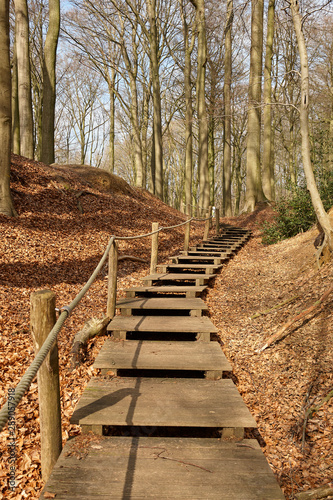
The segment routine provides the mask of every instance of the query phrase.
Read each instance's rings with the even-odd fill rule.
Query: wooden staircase
[[[256,429],[256,423],[243,401],[231,378],[231,368],[218,343],[211,338],[218,330],[205,314],[208,306],[199,297],[222,266],[251,235],[247,230],[223,226],[222,234],[172,258],[170,264],[159,266],[160,273],[152,274],[144,278],[145,286],[127,289],[127,297],[119,301],[117,306],[121,314],[113,318],[107,328],[112,337],[105,342],[94,364],[94,368],[100,369],[101,375],[90,380],[76,408],[71,421],[82,426],[82,435],[68,441],[42,493],[56,494],[56,499],[161,499],[278,500],[284,498],[256,440],[244,438],[244,429]]]

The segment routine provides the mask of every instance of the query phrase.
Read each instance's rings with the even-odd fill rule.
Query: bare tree
[[[233,0],[227,0],[227,17],[225,31],[225,67],[224,90],[224,117],[223,121],[224,125],[223,152],[223,211],[226,216],[232,216],[231,187],[231,94],[232,72],[232,25],[234,13],[233,10]]]
[[[247,168],[246,191],[245,211],[253,211],[257,202],[265,200],[262,185],[260,155],[261,120],[261,91],[262,69],[263,35],[263,0],[252,0],[251,31],[250,73],[248,99],[249,100],[248,119],[247,154]]]
[[[55,112],[56,88],[56,56],[58,41],[60,26],[60,0],[49,0],[49,24],[45,42],[44,53],[43,76],[43,99],[42,122],[42,139],[41,160],[46,163],[54,163],[54,134]]]
[[[0,213],[10,216],[16,215],[11,199],[10,188],[10,168],[11,146],[11,76],[9,46],[9,0],[0,0],[0,64],[1,68],[0,75]]]
[[[291,0],[290,4],[293,22],[297,40],[301,66],[301,88],[300,117],[300,123],[302,143],[302,155],[304,172],[306,177],[307,187],[310,193],[313,206],[319,223],[325,235],[324,245],[327,244],[331,252],[333,252],[333,231],[328,214],[326,212],[319,194],[313,171],[311,159],[309,133],[309,77],[308,58],[304,35],[302,29],[302,20],[299,8],[298,0]]]
[[[262,171],[263,189],[265,196],[269,200],[275,200],[274,189],[274,164],[273,141],[272,118],[271,94],[272,84],[272,63],[273,49],[275,6],[275,0],[269,0],[267,19],[267,30],[266,49],[264,73],[264,121],[263,154],[263,162]]]
[[[33,122],[31,91],[30,65],[29,52],[29,26],[27,0],[15,0],[16,35],[17,58],[18,72],[18,85],[19,107],[20,129],[20,151],[22,155],[30,158],[34,157]]]
[[[207,52],[206,27],[205,14],[205,4],[204,0],[190,0],[196,9],[197,19],[198,42],[197,59],[197,83],[196,87],[197,99],[197,111],[199,126],[198,149],[199,204],[200,210],[207,210],[209,206],[210,200],[209,175],[208,164],[208,124],[206,104],[205,91],[206,74]]]

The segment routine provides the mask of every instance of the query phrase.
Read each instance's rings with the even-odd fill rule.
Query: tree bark
[[[185,206],[191,205],[192,201],[192,186],[193,164],[193,137],[192,124],[193,120],[192,97],[191,74],[191,56],[194,44],[194,38],[193,36],[190,44],[189,39],[189,28],[185,16],[183,3],[181,0],[180,4],[183,27],[184,51],[184,82],[185,104]]]
[[[299,7],[298,0],[291,0],[290,4],[293,22],[296,35],[301,65],[301,92],[300,115],[300,124],[302,144],[301,145],[303,165],[307,183],[307,188],[310,193],[313,206],[319,223],[325,235],[328,246],[331,252],[333,251],[333,231],[329,217],[325,210],[316,184],[311,161],[309,131],[309,119],[308,115],[309,101],[309,79],[308,60],[306,47],[304,37],[302,30],[302,22]]]
[[[0,2],[0,65],[1,69],[0,74],[0,213],[10,216],[16,215],[11,199],[10,186],[10,169],[11,147],[11,76],[9,47],[10,43],[9,38],[9,0],[4,0]]]
[[[273,143],[272,136],[274,132],[272,128],[272,116],[271,95],[272,79],[271,75],[272,71],[273,42],[274,36],[275,0],[269,0],[267,20],[267,32],[266,49],[264,73],[264,116],[263,159],[262,176],[264,196],[269,200],[275,200],[273,188],[274,184],[274,166],[273,161],[274,157],[272,153],[272,145]]]
[[[161,103],[158,52],[158,36],[156,20],[156,0],[148,0],[147,5],[150,29],[150,57],[152,77],[153,95],[153,99],[154,145],[155,155],[154,159],[155,163],[155,195],[163,201],[163,157],[162,134]]]
[[[14,38],[13,52],[12,65],[12,153],[20,155],[20,135],[19,114],[18,91],[18,73],[17,62],[16,39],[16,35]]]
[[[251,29],[250,77],[249,78],[249,99],[248,122],[247,149],[247,167],[246,190],[245,211],[253,211],[257,202],[265,200],[262,185],[260,158],[261,114],[261,90],[262,68],[263,36],[263,0],[252,0]]]
[[[232,68],[232,34],[233,10],[233,0],[227,0],[227,18],[225,32],[225,56],[224,58],[225,66],[224,89],[223,87],[224,97],[224,113],[223,124],[224,128],[223,145],[223,214],[227,216],[232,216],[231,184],[231,90]]]
[[[31,85],[29,51],[29,26],[27,0],[15,0],[16,35],[17,51],[18,77],[19,110],[20,122],[20,139],[21,137],[20,153],[24,156],[31,158],[35,157],[34,156],[33,123]]]
[[[41,158],[42,162],[49,164],[54,163],[55,159],[54,152],[54,135],[55,113],[56,91],[56,56],[60,26],[60,0],[49,0],[49,24],[45,42],[43,66],[43,97],[42,120],[42,141]]]
[[[208,209],[210,201],[209,173],[208,164],[208,124],[206,104],[205,93],[206,67],[207,57],[206,25],[205,20],[205,5],[204,0],[191,0],[193,5],[195,5],[197,12],[198,40],[197,71],[197,110],[199,125],[198,163],[199,175],[199,206],[203,213]]]

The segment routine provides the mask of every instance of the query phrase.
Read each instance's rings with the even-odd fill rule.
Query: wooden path
[[[123,499],[278,500],[285,499],[256,440],[243,438],[245,429],[256,429],[256,424],[230,377],[231,368],[218,343],[211,337],[218,331],[205,313],[208,308],[200,296],[225,263],[251,236],[246,230],[224,225],[220,235],[171,258],[170,264],[159,265],[158,272],[143,278],[144,286],[127,289],[127,298],[120,300],[117,306],[121,313],[112,320],[108,327],[111,337],[104,344],[94,364],[101,371],[101,375],[90,380],[73,414],[72,423],[80,424],[83,434],[68,441],[40,497],[47,493],[55,494],[56,500]]]

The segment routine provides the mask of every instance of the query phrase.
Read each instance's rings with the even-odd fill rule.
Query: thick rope
[[[115,236],[112,236],[104,253],[99,263],[91,276],[85,285],[71,303],[63,308],[64,309],[53,328],[44,342],[40,350],[18,384],[15,389],[15,408],[18,404],[27,390],[28,390],[32,381],[35,377],[38,371],[57,338],[58,335],[66,319],[82,299],[93,283],[103,266],[107,258],[112,245],[115,240]],[[8,420],[8,401],[6,401],[0,411],[0,432],[1,432]]]
[[[17,406],[25,393],[29,388],[38,371],[55,342],[60,331],[66,319],[80,302],[95,280],[102,268],[107,258],[112,245],[115,240],[129,240],[138,239],[150,236],[162,231],[173,229],[185,225],[192,221],[203,221],[211,219],[211,216],[205,219],[192,217],[184,222],[173,226],[162,227],[155,231],[146,234],[129,237],[124,237],[112,236],[109,241],[108,245],[99,263],[96,267],[90,278],[78,294],[70,304],[61,308],[61,313],[56,323],[43,344],[40,350],[18,384],[15,389],[15,396],[14,406]],[[0,410],[0,433],[8,421],[8,399]]]

